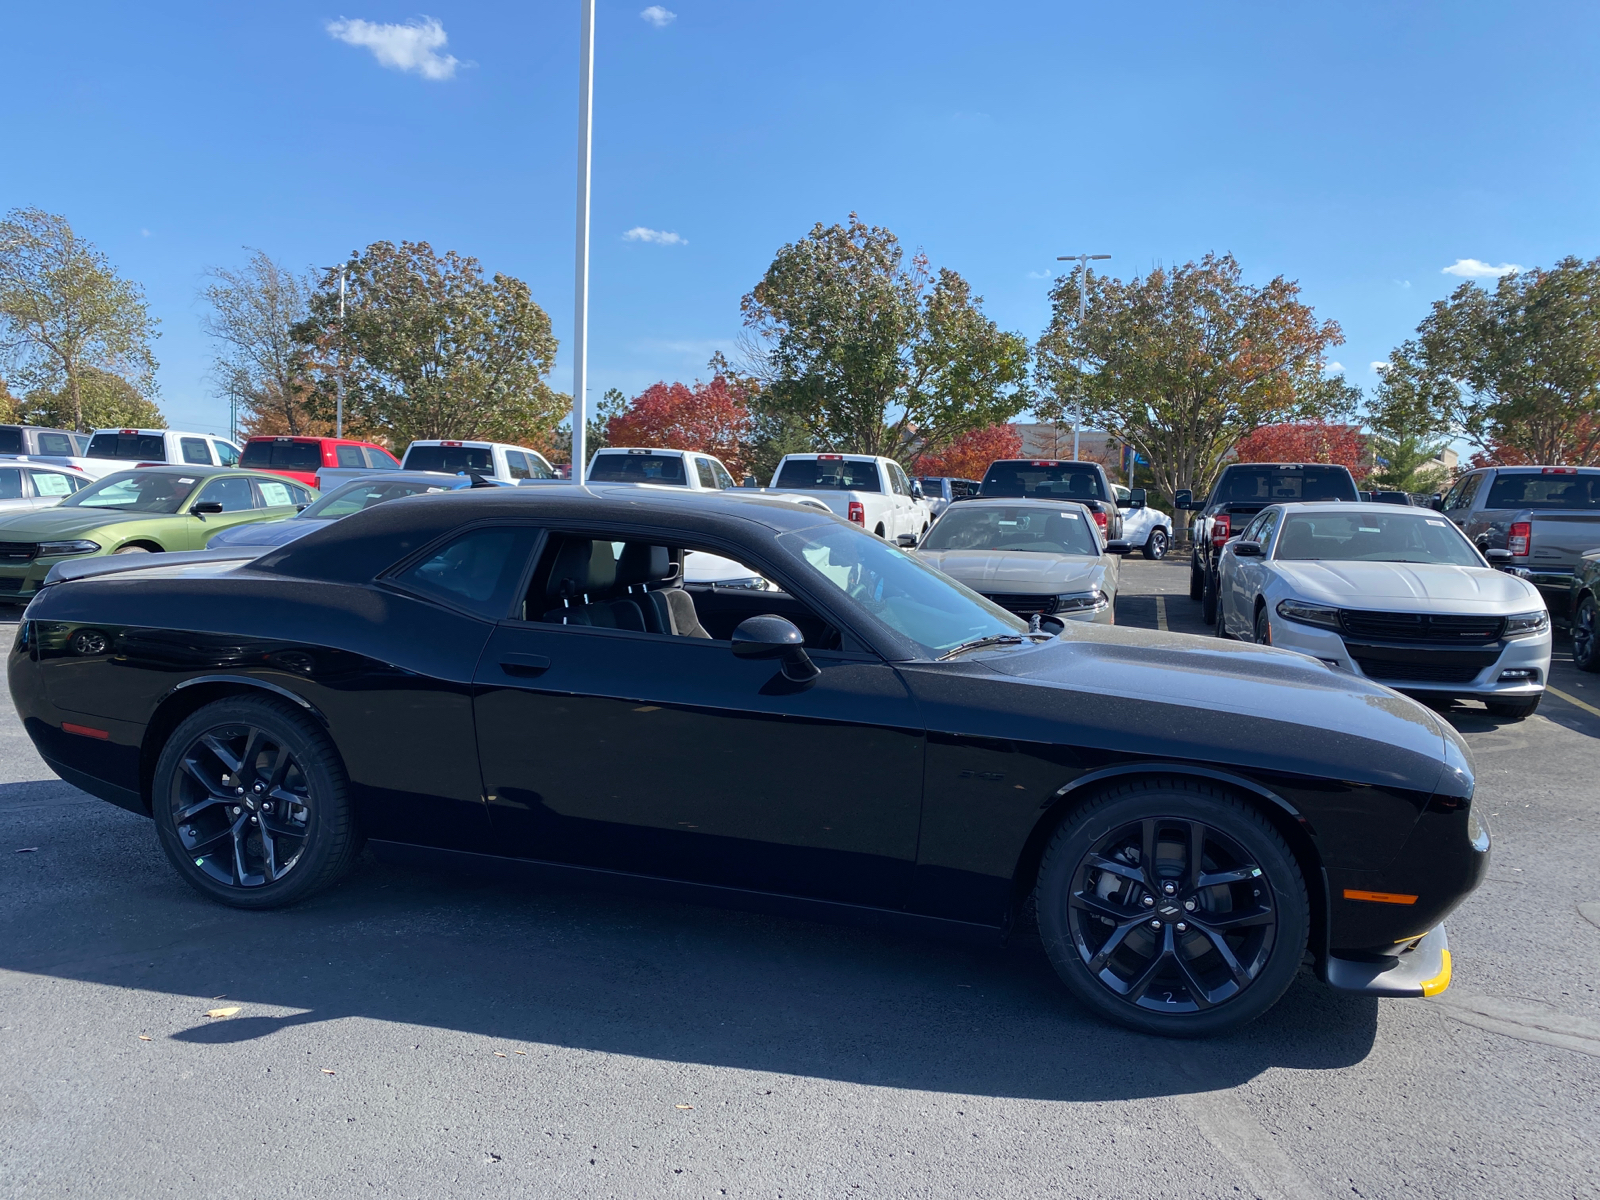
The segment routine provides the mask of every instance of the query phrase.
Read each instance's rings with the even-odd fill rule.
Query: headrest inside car
[[[668,547],[643,543],[630,542],[625,545],[617,565],[617,581],[620,585],[631,586],[653,582],[673,577],[677,569],[671,560]]]
[[[573,598],[579,596],[602,592],[614,586],[616,581],[616,563],[609,543],[570,538],[565,539],[556,557],[546,589],[549,599]]]

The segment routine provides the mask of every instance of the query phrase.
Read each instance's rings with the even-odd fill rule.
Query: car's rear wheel
[[[1600,607],[1593,595],[1586,595],[1580,603],[1574,616],[1571,633],[1574,663],[1578,668],[1587,672],[1600,671]]]
[[[1189,598],[1193,601],[1200,601],[1203,595],[1204,577],[1196,558],[1192,556],[1189,583]]]
[[[1137,1030],[1171,1036],[1208,1036],[1232,1030],[1260,1016],[1282,996],[1301,965],[1310,925],[1309,903],[1302,875],[1289,848],[1264,816],[1241,798],[1200,783],[1177,778],[1132,781],[1081,806],[1064,821],[1043,857],[1036,894],[1040,931],[1053,966],[1075,996],[1099,1015]]]
[[[1487,701],[1486,707],[1491,715],[1508,720],[1521,720],[1533,714],[1538,708],[1542,696],[1527,700],[1511,702],[1507,701]]]
[[[1204,624],[1213,625],[1217,622],[1218,614],[1218,604],[1219,600],[1216,577],[1211,573],[1207,571],[1201,599],[1202,607],[1202,620]]]
[[[182,722],[169,738],[158,760],[152,787],[153,811],[161,846],[186,882],[211,899],[240,908],[269,908],[293,904],[332,884],[346,871],[360,847],[343,769],[328,736],[287,702],[271,697],[232,697],[209,704]]]
[[[1169,544],[1169,539],[1164,529],[1158,527],[1152,530],[1142,550],[1144,557],[1148,560],[1159,560],[1164,558],[1167,552]]]
[[[1259,605],[1256,612],[1254,627],[1254,636],[1256,643],[1263,645],[1272,645],[1270,615],[1265,605]]]

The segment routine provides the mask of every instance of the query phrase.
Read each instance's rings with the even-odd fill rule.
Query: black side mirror
[[[902,548],[910,549],[915,548],[918,542],[916,535],[907,533],[899,535],[895,538],[895,544]]]
[[[1130,495],[1128,506],[1131,509],[1144,509],[1147,505],[1147,493],[1146,489],[1139,488],[1137,489],[1130,489]]]
[[[1262,546],[1256,542],[1240,541],[1233,543],[1233,551],[1236,557],[1258,557],[1262,555]]]
[[[923,488],[918,480],[911,480],[911,494],[915,499],[925,499]]]
[[[1431,498],[1430,503],[1430,507],[1437,511],[1444,511],[1444,498],[1442,494],[1434,494]]]
[[[1191,511],[1195,508],[1192,491],[1187,489],[1182,489],[1175,492],[1174,505],[1178,510]]]
[[[792,622],[774,613],[747,618],[732,632],[732,654],[741,659],[782,659],[781,672],[786,679],[798,683],[810,683],[821,674],[805,652],[803,635]]]
[[[1484,548],[1483,552],[1491,566],[1498,567],[1509,565],[1513,558],[1512,554],[1508,549],[1500,548]]]
[[[209,502],[197,502],[189,507],[189,513],[199,516],[221,514],[224,510],[223,503],[211,501]]]
[[[305,511],[310,506],[309,502],[295,505],[297,513]]]

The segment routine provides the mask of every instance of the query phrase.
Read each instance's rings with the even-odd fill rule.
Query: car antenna
[[[485,478],[477,471],[467,472],[471,480],[470,488],[491,488],[499,485]]]

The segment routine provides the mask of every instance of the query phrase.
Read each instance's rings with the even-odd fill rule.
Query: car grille
[[[1366,677],[1380,681],[1402,681],[1420,683],[1468,683],[1473,681],[1482,670],[1479,666],[1448,663],[1398,662],[1352,656],[1354,661]]]
[[[0,594],[9,593],[15,593],[20,591],[24,582],[23,577],[12,577],[8,578],[0,577]]]
[[[1504,618],[1488,616],[1383,612],[1343,609],[1341,613],[1341,624],[1346,635],[1389,641],[1418,642],[1458,645],[1484,644],[1498,640],[1503,632]]]
[[[0,563],[16,563],[32,561],[36,557],[38,550],[38,543],[0,542]]]
[[[1053,594],[984,593],[985,598],[1015,614],[1025,616],[1040,614],[1048,615],[1055,612],[1059,598]]]

